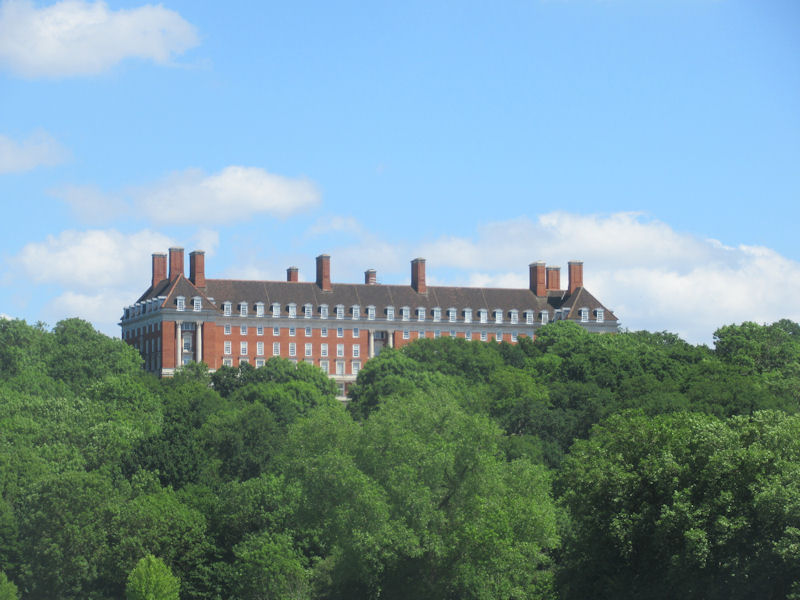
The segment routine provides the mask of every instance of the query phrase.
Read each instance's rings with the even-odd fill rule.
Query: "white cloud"
[[[198,169],[190,169],[170,176],[154,185],[135,191],[136,202],[152,220],[158,223],[204,223],[211,224],[247,220],[257,213],[264,213],[279,217],[285,217],[318,205],[320,198],[319,193],[313,183],[304,179],[294,179],[272,174],[256,167],[228,166],[219,173],[207,175]]]
[[[8,137],[0,135],[0,174],[5,173],[22,172],[31,170],[39,166],[49,166],[59,164],[68,159],[70,153],[51,136],[43,131],[37,131],[24,140],[18,142]]]
[[[67,185],[50,191],[51,195],[59,198],[70,207],[74,215],[84,223],[92,225],[97,225],[109,222],[122,217],[128,216],[131,211],[129,206],[122,197],[107,194],[95,186],[85,186]]]
[[[131,9],[110,10],[105,2],[88,2],[81,0],[66,0],[38,9],[31,0],[6,0],[0,6],[0,64],[25,77],[56,77],[97,74],[105,71],[126,58],[140,58],[163,64],[167,63],[175,56],[198,44],[196,29],[176,12],[159,5],[146,5]]]

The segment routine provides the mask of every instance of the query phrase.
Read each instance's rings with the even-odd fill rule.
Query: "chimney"
[[[286,272],[287,282],[299,282],[299,270],[297,266],[292,266],[287,268]]]
[[[183,275],[184,271],[184,248],[174,247],[169,249],[169,277],[170,281],[175,280],[179,275]]]
[[[569,288],[568,290],[571,295],[578,288],[583,286],[583,261],[569,261],[568,266]]]
[[[529,264],[529,286],[531,291],[537,296],[545,296],[547,287],[546,284],[546,266],[544,261],[538,261]]]
[[[369,269],[365,271],[365,285],[377,285],[377,274],[375,269]]]
[[[316,282],[322,291],[332,291],[330,275],[330,256],[326,254],[321,254],[316,259]]]
[[[546,288],[549,292],[549,290],[560,290],[560,267],[546,267]]]
[[[190,280],[197,288],[205,288],[206,286],[204,266],[204,251],[194,251],[190,253]]]
[[[152,253],[152,278],[151,287],[155,287],[159,282],[167,278],[167,255],[164,253]]]
[[[427,294],[426,278],[425,271],[425,258],[417,258],[411,261],[411,287],[417,292],[421,294]]]

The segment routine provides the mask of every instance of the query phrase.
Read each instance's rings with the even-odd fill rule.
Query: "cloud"
[[[62,163],[69,158],[69,152],[51,136],[45,132],[37,131],[24,140],[19,142],[0,134],[0,174],[7,173],[23,172],[31,170],[39,166],[50,166]],[[0,31],[0,40],[3,35]]]
[[[67,185],[49,191],[51,195],[57,197],[68,205],[76,217],[86,224],[97,225],[109,222],[119,218],[129,216],[131,212],[130,208],[124,199],[118,196],[107,194],[95,186],[85,186]]]
[[[177,55],[199,44],[196,29],[176,12],[159,5],[146,5],[131,9],[110,10],[105,2],[88,2],[81,0],[66,0],[38,9],[31,0],[6,0],[0,6],[0,64],[25,77],[60,77],[99,74],[125,59],[139,58],[166,65]]]

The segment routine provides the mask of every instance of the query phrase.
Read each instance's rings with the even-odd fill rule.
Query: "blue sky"
[[[412,257],[427,257],[429,281],[441,284],[527,286],[527,263],[538,259],[563,267],[569,259],[583,259],[586,285],[632,329],[670,330],[693,342],[710,343],[713,330],[726,323],[800,318],[800,246],[796,232],[800,214],[800,6],[795,0],[532,0],[525,2],[282,3],[110,2],[0,0],[0,314],[53,324],[63,317],[82,316],[113,336],[122,307],[133,302],[149,283],[150,253],[175,245],[206,250],[208,276],[283,279],[287,265],[299,265],[301,279],[312,279],[315,255],[331,253],[333,281],[362,281],[364,269],[376,267],[381,283],[407,283]]]

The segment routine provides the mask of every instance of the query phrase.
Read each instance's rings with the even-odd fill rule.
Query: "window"
[[[599,308],[595,310],[596,322],[600,323],[604,322],[604,309],[600,308]]]
[[[516,343],[518,340],[518,333],[517,331],[513,331],[511,334],[511,341],[512,343]]]
[[[402,337],[406,340],[410,339],[410,334],[409,330],[405,329],[407,330],[403,330]]]
[[[467,330],[465,333],[465,339],[467,340],[471,340],[472,338],[472,332],[471,330]]]
[[[265,365],[265,360],[262,358],[257,358],[255,362],[255,364],[257,368],[262,367]]]
[[[228,301],[223,303],[224,316],[231,316],[232,312],[232,306],[231,302]]]
[[[337,305],[336,308],[336,319],[340,320],[344,318],[344,306],[342,305]]]
[[[327,319],[328,317],[328,306],[327,304],[324,304],[320,305],[320,318],[323,319]]]
[[[240,355],[246,356],[248,353],[248,343],[246,342],[241,342],[240,345]]]
[[[337,344],[337,357],[344,357],[344,344]]]
[[[280,343],[278,342],[274,342],[273,345],[273,356],[279,356],[280,354]]]
[[[518,312],[515,308],[510,311],[510,321],[513,325],[518,323]]]
[[[404,321],[408,321],[410,318],[410,308],[406,306],[401,308],[401,319]]]
[[[249,362],[248,358],[244,357],[243,357],[239,359],[239,365],[248,364],[249,364]]]
[[[394,320],[395,316],[394,307],[390,306],[386,308],[386,316],[387,320],[391,321]]]
[[[310,343],[306,343],[304,349],[304,356],[307,357],[311,357],[312,355],[312,344]]]
[[[262,326],[257,326],[257,335],[259,336],[263,336],[264,332],[264,327]]]
[[[375,307],[371,305],[367,307],[367,316],[368,320],[375,320]]]
[[[193,310],[198,313],[201,309],[201,300],[199,297],[195,297],[194,299],[193,297]]]
[[[223,358],[223,366],[225,366],[232,367],[233,364],[232,359],[232,358]]]
[[[296,328],[292,327],[290,327],[289,330],[289,335],[290,337],[294,337],[296,334]]]
[[[278,327],[273,327],[273,336],[279,336],[280,332]]]
[[[224,344],[224,354],[228,355],[232,354],[232,345],[230,341],[225,341]]]
[[[425,319],[425,315],[426,309],[423,307],[418,307],[417,310],[418,321],[424,321]]]
[[[549,315],[547,311],[542,311],[540,315],[541,323],[543,324],[547,324],[548,322],[548,317]]]
[[[468,323],[472,322],[472,310],[471,308],[467,308],[465,309],[464,310],[464,323]]]
[[[587,308],[581,308],[579,312],[580,312],[580,321],[583,322],[588,322],[589,320],[589,309]]]
[[[257,355],[259,356],[263,356],[264,354],[264,343],[262,342],[257,342]]]
[[[487,323],[488,321],[488,311],[485,309],[479,309],[478,313],[479,315],[479,319],[480,323]]]
[[[312,335],[312,328],[310,327],[306,327],[305,330],[305,337],[311,337]]]
[[[224,334],[226,335],[230,335],[231,333],[231,325],[229,324],[225,324],[224,327]]]
[[[457,320],[457,310],[452,307],[448,309],[448,317],[450,322],[456,322]]]
[[[434,329],[434,338],[437,339],[441,337],[441,331],[440,329],[436,329],[435,331]]]
[[[304,318],[309,319],[312,317],[312,306],[309,302],[304,305]]]
[[[264,315],[264,303],[260,302],[255,303],[256,312],[256,316],[259,317],[263,317]]]
[[[436,306],[433,310],[433,321],[438,323],[441,319],[441,308]]]
[[[276,318],[280,317],[280,304],[276,302],[277,303],[272,303],[271,310],[272,308],[272,318]]]
[[[328,333],[328,331],[327,327],[322,327],[320,331],[321,338],[322,337],[327,337]]]
[[[343,329],[344,328],[341,327],[337,328],[337,337],[340,338],[344,337],[343,333]]]
[[[503,335],[501,331],[498,331],[495,336],[495,340],[498,342],[502,341],[503,337]]]
[[[499,324],[503,322],[503,313],[502,309],[496,309],[494,310],[495,322],[497,324]]]
[[[425,331],[423,330],[419,330],[418,333],[418,338],[425,338]]]
[[[360,344],[354,344],[352,347],[352,355],[355,359],[356,358],[360,357]]]
[[[178,296],[176,299],[177,310],[180,311],[184,311],[185,309],[185,298],[182,296]]]
[[[360,334],[359,328],[356,327],[352,329],[352,337],[354,338],[358,338]]]
[[[296,304],[294,303],[289,303],[288,306],[288,314],[289,318],[296,318]]]
[[[525,312],[526,322],[526,324],[531,325],[533,324],[534,316],[534,311],[530,310],[529,310]]]
[[[359,361],[352,361],[351,366],[351,371],[352,375],[357,375],[360,370],[361,362]]]
[[[352,319],[356,320],[360,318],[360,306],[358,305],[354,305],[351,307],[352,315]]]
[[[336,375],[344,375],[345,373],[345,362],[343,361],[336,361]]]
[[[241,327],[240,325],[240,335],[247,335],[248,329],[246,325],[242,325]]]
[[[486,341],[488,340],[488,335],[486,331],[481,331],[480,334],[480,340],[485,342]]]
[[[453,329],[451,329],[449,333],[449,336],[454,338],[455,336],[456,338],[456,331]]]
[[[295,357],[296,355],[296,344],[294,343],[289,343],[289,356],[291,357]]]
[[[326,374],[330,373],[329,372],[329,361],[327,360],[320,360],[320,369]]]
[[[239,310],[240,317],[246,317],[248,312],[248,307],[247,303],[243,302],[241,302],[239,306],[240,312]]]
[[[320,345],[320,355],[323,357],[328,357],[328,344],[324,343]]]

